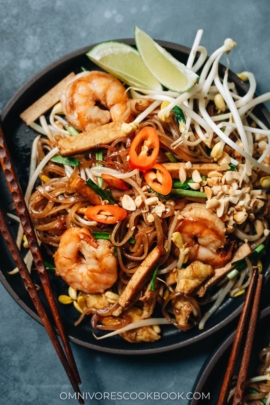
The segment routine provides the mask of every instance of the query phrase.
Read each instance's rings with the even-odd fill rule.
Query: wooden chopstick
[[[75,391],[78,396],[78,400],[81,397],[77,382],[72,371],[68,362],[65,354],[61,345],[59,341],[56,333],[50,321],[43,305],[38,294],[32,279],[26,266],[19,250],[16,243],[10,230],[4,214],[2,209],[0,206],[0,230],[12,255],[14,261],[17,267],[24,282],[24,284],[35,307],[38,313],[54,347],[64,368]],[[83,403],[83,401],[79,403]]]
[[[233,401],[233,405],[237,405],[241,404],[245,388],[245,384],[255,332],[261,294],[263,277],[262,274],[258,275],[258,271],[256,268],[253,272],[251,281],[248,290],[236,331],[233,344],[230,355],[227,368],[225,374],[222,385],[217,405],[226,405],[232,377],[234,372],[240,349],[246,333],[246,338],[243,353],[240,369]]]
[[[245,388],[245,384],[247,377],[248,368],[250,360],[252,348],[254,340],[257,320],[258,316],[259,309],[260,297],[262,286],[263,277],[261,273],[258,278],[254,299],[252,303],[252,308],[248,328],[246,340],[238,377],[232,405],[237,405],[242,403]]]
[[[65,332],[60,316],[47,272],[42,258],[34,229],[30,217],[12,162],[1,125],[0,126],[0,158],[2,169],[18,215],[19,217],[31,251],[36,268],[38,274],[46,297],[62,342],[70,368],[77,385],[81,383],[80,377],[77,368],[71,349],[68,338]]]

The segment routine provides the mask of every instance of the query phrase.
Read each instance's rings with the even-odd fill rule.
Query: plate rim
[[[196,343],[221,330],[230,323],[240,314],[243,304],[240,304],[229,316],[209,329],[204,331],[184,341],[172,344],[168,346],[157,348],[136,349],[136,346],[130,346],[135,349],[118,349],[99,346],[79,339],[69,335],[70,341],[79,345],[93,350],[121,355],[136,355],[153,354],[167,352],[182,348]],[[20,98],[35,83],[51,70],[68,61],[84,54],[101,42],[98,42],[72,51],[50,63],[40,70],[25,83],[13,96],[4,107],[1,113],[1,119],[3,123],[10,112]],[[42,325],[42,321],[35,311],[28,307],[12,288],[1,269],[0,270],[0,280],[5,288],[15,301],[34,319]],[[167,41],[156,40],[160,45],[173,51],[179,52],[189,56],[191,48],[182,45]],[[234,80],[245,92],[248,88],[247,84],[241,81],[235,73],[229,70],[230,75],[232,75]],[[106,42],[114,41],[123,42],[134,46],[135,42],[133,38],[122,38],[108,41]],[[262,113],[269,123],[270,127],[270,113],[262,103]],[[218,64],[222,69],[226,69],[224,65]]]

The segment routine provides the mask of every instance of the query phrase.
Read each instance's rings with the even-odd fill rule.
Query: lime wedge
[[[198,75],[176,59],[142,30],[135,26],[135,33],[134,31],[136,45],[144,63],[160,83],[168,89],[182,93],[188,90],[194,86],[198,80]]]
[[[112,74],[129,85],[134,87],[145,88],[155,90],[162,90],[162,86],[145,65],[137,50],[130,46],[120,42],[110,41],[101,43],[96,46],[86,54],[89,58],[92,61],[106,71]]]

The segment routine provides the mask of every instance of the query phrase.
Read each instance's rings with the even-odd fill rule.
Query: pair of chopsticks
[[[20,220],[30,248],[36,268],[58,332],[62,343],[61,345],[55,330],[48,316],[37,292],[34,284],[10,230],[2,209],[0,209],[0,229],[15,263],[18,268],[26,289],[28,292],[54,347],[65,370],[78,399],[80,404],[84,404],[78,385],[81,383],[80,377],[77,368],[65,330],[60,316],[47,272],[44,264],[35,233],[23,195],[12,162],[5,139],[3,131],[0,124],[0,158],[2,169],[17,212]]]
[[[233,400],[232,405],[238,405],[242,404],[250,359],[255,334],[257,318],[258,318],[259,307],[263,278],[262,274],[258,274],[258,270],[256,268],[253,272],[251,281],[247,293],[236,331],[228,363],[220,393],[219,399],[217,405],[225,405],[227,402],[230,385],[242,343],[245,339],[244,347]]]

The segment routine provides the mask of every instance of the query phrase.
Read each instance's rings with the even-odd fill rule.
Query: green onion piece
[[[231,280],[232,279],[236,277],[238,274],[239,276],[239,271],[235,269],[234,269],[227,274],[227,278]]]
[[[169,161],[173,163],[176,162],[177,162],[177,160],[173,153],[169,152],[165,152],[165,154],[169,160]]]
[[[256,390],[252,388],[250,388],[247,390],[248,394],[257,394],[260,393]],[[266,404],[266,398],[263,398],[258,401],[262,402],[264,404]]]
[[[176,106],[174,107],[173,108],[173,109],[177,123],[180,124],[181,122],[186,123],[186,121],[183,111],[180,107]]]
[[[51,160],[52,162],[61,164],[70,166],[77,167],[79,166],[79,160],[76,158],[71,158],[63,157],[60,155],[55,155]]]
[[[102,151],[97,151],[95,155],[96,159],[96,160],[101,161],[103,160],[103,155]],[[102,177],[98,177],[98,184],[99,188],[102,188],[104,183]],[[102,164],[98,163],[97,166],[101,167],[103,166]]]
[[[90,179],[88,179],[86,183],[89,187],[93,189],[103,200],[107,200],[112,204],[116,204],[116,202],[113,197],[110,190],[108,189],[104,190],[100,189],[98,185],[97,185]]]
[[[202,175],[201,177],[203,181],[206,181],[207,180],[207,176],[206,175]]]
[[[135,243],[135,238],[133,237],[132,236],[129,240],[130,243],[134,245]]]
[[[255,252],[258,254],[262,252],[264,249],[266,247],[262,244],[261,244],[256,248],[254,249],[254,253]]]
[[[79,134],[79,130],[78,132],[73,126],[65,126],[65,128],[69,133],[72,137],[73,136]]]
[[[101,232],[97,231],[93,231],[91,232],[95,239],[111,240],[110,239],[110,237],[111,233],[110,232],[100,231]],[[135,244],[135,238],[133,237],[132,236],[129,240],[129,241],[131,244]]]
[[[55,266],[52,264],[48,262],[44,261],[45,268],[48,270],[52,270],[55,271]]]
[[[90,70],[82,66],[81,69],[84,73],[84,71],[88,71]]]
[[[265,246],[262,244],[261,244],[256,248],[255,248],[253,252],[252,251],[249,255],[245,256],[251,260],[255,259],[258,255],[259,254],[264,250]],[[243,261],[245,264],[245,258],[238,260],[234,262],[231,264],[233,268],[234,267],[237,266],[242,265]]]
[[[171,198],[171,194],[165,195],[163,195],[155,191],[149,187],[149,191],[155,194],[156,194],[157,197],[163,199],[165,199],[166,200]]]
[[[230,171],[236,171],[237,169],[236,165],[235,165],[231,163],[229,163]]]
[[[155,289],[155,282],[159,266],[156,266],[156,268],[154,270],[151,281],[150,287],[150,291],[154,291]]]
[[[246,268],[247,266],[247,264],[245,260],[243,262],[239,264],[236,268],[237,271],[240,272]]]
[[[183,183],[181,183],[178,179],[177,181],[173,181],[173,188],[179,189],[190,190],[189,182],[190,183],[194,183],[193,179],[189,179],[187,180]]]
[[[171,195],[175,195],[195,197],[202,198],[206,198],[206,194],[202,192],[190,190],[180,189],[172,189],[171,191]]]
[[[111,240],[110,239],[110,237],[111,233],[109,232],[101,232],[93,231],[91,232],[95,239]]]

